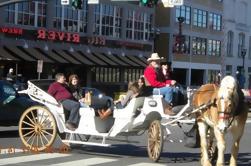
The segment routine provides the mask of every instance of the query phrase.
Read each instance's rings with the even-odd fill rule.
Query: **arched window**
[[[227,34],[227,55],[228,57],[232,57],[233,55],[233,48],[234,34],[232,31],[229,31]]]
[[[243,33],[239,33],[239,38],[238,51],[238,57],[241,57],[241,50],[245,48],[245,34]]]

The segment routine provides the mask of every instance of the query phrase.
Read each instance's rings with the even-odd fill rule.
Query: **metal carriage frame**
[[[43,105],[32,106],[25,111],[19,120],[19,134],[22,141],[25,146],[30,149],[35,149],[42,152],[52,145],[58,133],[68,133],[67,139],[61,140],[65,143],[102,146],[106,147],[112,145],[106,143],[106,138],[114,138],[121,135],[123,136],[138,135],[142,134],[146,130],[148,131],[147,138],[147,149],[149,158],[156,163],[159,159],[162,151],[164,140],[172,133],[168,128],[169,125],[175,125],[178,123],[184,123],[193,124],[195,120],[192,118],[186,118],[197,110],[194,110],[188,114],[187,111],[191,104],[192,89],[187,90],[188,101],[175,116],[171,116],[164,114],[163,103],[163,97],[160,95],[155,95],[147,97],[143,97],[133,98],[125,108],[121,109],[114,109],[113,116],[105,120],[101,120],[99,117],[95,116],[95,112],[93,108],[89,107],[85,108],[80,108],[80,117],[79,127],[74,131],[68,130],[65,126],[65,117],[64,110],[61,104],[57,102],[54,98],[31,82],[32,81],[28,81],[28,89],[20,92],[28,94],[31,99]],[[89,135],[103,138],[102,139],[101,143],[89,142],[86,140],[76,140],[75,135]]]

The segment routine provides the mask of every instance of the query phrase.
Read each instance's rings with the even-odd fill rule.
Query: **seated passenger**
[[[80,105],[79,102],[75,101],[75,100],[68,88],[68,87],[66,84],[66,79],[63,73],[57,73],[55,77],[55,82],[50,85],[48,91],[48,93],[54,97],[58,102],[62,104],[64,109],[71,112],[69,118],[66,123],[66,128],[68,128],[70,130],[74,130],[77,128],[79,121],[80,117],[79,112]]]
[[[79,85],[79,77],[75,74],[73,74],[69,76],[69,81],[68,86],[69,84],[69,89],[75,99],[75,100],[80,102],[80,106],[83,107],[87,107],[87,104],[85,104],[85,99],[83,95],[84,94],[83,91]]]
[[[120,99],[114,102],[116,106],[116,108],[122,109],[123,108],[128,104],[131,99],[139,95],[139,86],[138,82],[132,82],[134,83],[129,83],[128,88],[128,90],[125,97],[122,99]]]
[[[170,108],[171,105],[172,107],[173,99],[173,94],[176,93],[176,88],[171,87],[176,84],[176,81],[174,80],[165,80],[165,78],[163,78],[163,73],[158,71],[160,67],[160,60],[163,59],[159,57],[158,53],[153,53],[150,58],[147,59],[147,60],[149,64],[146,68],[144,72],[144,76],[147,82],[152,88],[153,86],[153,94],[155,95],[159,94],[164,96],[165,101],[167,102],[165,108],[165,113],[172,115],[174,114]]]

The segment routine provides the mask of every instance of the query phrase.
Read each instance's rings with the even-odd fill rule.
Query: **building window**
[[[203,38],[195,37],[193,37],[192,42],[192,51],[193,55],[206,55],[206,43],[207,39]]]
[[[135,11],[134,24],[134,40],[144,40],[144,13],[143,13],[139,11]]]
[[[181,46],[181,52],[184,54],[190,54],[190,36],[186,36],[185,34],[185,38],[184,45]],[[177,38],[177,35],[173,35],[173,40],[174,38],[173,43],[173,53],[176,53],[180,52],[179,47],[179,40],[181,39]]]
[[[232,31],[229,31],[227,34],[227,55],[228,57],[232,57],[233,55],[233,48],[234,34]]]
[[[19,25],[23,25],[39,27],[46,27],[46,9],[47,5],[46,1],[42,0],[43,1],[38,1],[22,2],[11,4],[6,6],[5,9],[6,15],[5,22]]]
[[[222,21],[222,16],[214,13],[209,13],[209,23],[210,29],[217,30],[217,31],[221,31]]]
[[[245,48],[245,34],[243,33],[239,33],[239,38],[238,51],[238,57],[241,57],[241,50]]]
[[[193,25],[199,27],[206,28],[207,24],[207,11],[205,11],[198,9],[194,9],[193,17],[194,15]]]
[[[13,4],[15,3],[11,4],[7,6],[5,12],[6,10],[7,16],[5,22],[8,23],[16,24],[15,23],[15,4]]]
[[[54,9],[53,26],[54,28],[65,31],[80,32],[86,32],[87,30],[87,13],[88,9],[87,0],[84,0],[83,3],[83,8],[80,10],[75,10],[70,6],[65,5],[61,5],[61,1],[60,0],[56,0],[55,11]]]
[[[144,32],[145,36],[145,40],[150,40],[152,27],[152,16],[153,18],[152,14],[145,14],[145,25],[144,30],[145,28]]]
[[[128,10],[127,16],[126,27],[126,37],[127,39],[138,40],[143,40],[145,41],[150,40],[150,36],[152,27],[152,14],[146,13],[145,13],[138,11]]]
[[[99,5],[95,5],[95,17],[94,34],[108,36],[119,38],[121,37],[122,16],[122,8],[116,6],[105,4],[101,4]]]
[[[226,65],[226,75],[232,75],[232,65]]]
[[[37,16],[37,26],[40,27],[46,27],[46,9],[47,3],[46,3],[42,1],[38,1],[37,4],[37,10],[38,8],[37,14],[38,18]]]
[[[218,74],[221,72],[218,70],[208,70],[208,75],[207,80],[208,78],[207,82],[210,83],[218,83],[219,81]]]
[[[208,55],[215,56],[220,56],[221,54],[221,41],[215,40],[208,40]]]
[[[133,10],[128,10],[127,15],[127,19],[126,23],[127,21],[126,26],[126,38],[129,39],[133,39],[133,29],[134,25],[133,27],[134,21],[133,22],[134,18],[134,14]]]
[[[191,7],[187,6],[176,6],[176,22],[178,22],[178,17],[184,17],[185,19],[184,23],[186,24],[190,24],[191,18]]]

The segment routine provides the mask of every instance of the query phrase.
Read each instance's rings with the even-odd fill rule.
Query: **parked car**
[[[37,104],[37,103],[31,100],[27,95],[19,94],[18,93],[14,87],[13,85],[6,81],[0,80],[0,126],[7,126],[14,125],[18,125],[19,119],[24,111],[31,106]]]

